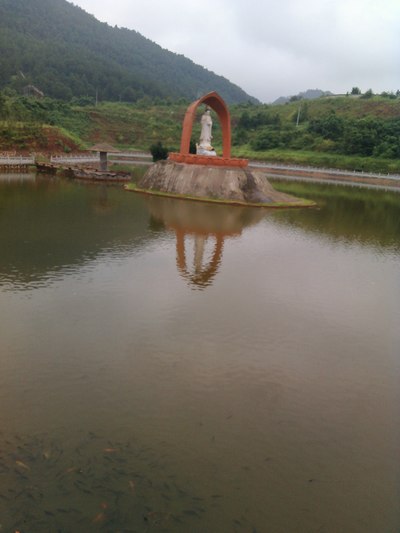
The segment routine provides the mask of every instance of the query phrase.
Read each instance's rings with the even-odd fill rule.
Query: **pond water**
[[[185,532],[359,533],[394,533],[400,530],[400,421],[400,193],[311,184],[281,183],[277,186],[317,201],[317,209],[287,210],[246,209],[139,196],[111,186],[82,184],[60,179],[19,175],[0,178],[0,531],[10,532]]]

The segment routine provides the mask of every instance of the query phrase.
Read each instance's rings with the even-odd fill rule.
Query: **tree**
[[[348,121],[343,136],[343,151],[347,154],[357,154],[365,156],[371,156],[377,143],[382,141],[383,133],[382,121],[374,118],[364,118],[359,120]]]
[[[396,99],[396,94],[393,92],[384,91],[380,93],[380,96],[384,98],[392,99]]]
[[[361,97],[361,98],[366,99],[372,98],[374,95],[373,91],[371,90],[373,89],[368,89]]]
[[[189,153],[192,154],[196,154],[197,150],[195,139],[191,138],[190,143]]]
[[[350,94],[353,95],[361,95],[361,90],[357,87],[353,87]]]
[[[0,91],[0,120],[2,117],[3,113],[5,109],[6,99],[4,95]]]
[[[241,115],[238,122],[238,127],[241,128],[246,129],[251,128],[252,124],[252,122],[249,113],[246,111],[244,111]]]
[[[155,162],[159,160],[164,160],[168,158],[168,149],[162,145],[161,141],[159,141],[155,144],[151,145],[150,150],[151,153],[153,158],[153,162]]]
[[[313,133],[320,135],[324,138],[334,140],[338,140],[343,134],[345,127],[345,122],[343,118],[339,117],[334,113],[330,114],[330,115],[314,119],[309,123],[308,130]]]
[[[279,132],[269,127],[265,127],[265,128],[258,132],[256,136],[251,140],[250,145],[253,150],[258,151],[271,149],[279,147],[281,143],[281,138]]]

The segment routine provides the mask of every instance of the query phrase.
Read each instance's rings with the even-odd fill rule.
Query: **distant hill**
[[[275,100],[272,104],[277,105],[284,104],[288,102],[302,99],[311,100],[318,98],[322,96],[334,96],[333,92],[327,91],[323,91],[319,89],[310,89],[306,91],[301,92],[296,95],[290,96],[282,96]]]
[[[51,97],[67,100],[73,97],[98,96],[99,100],[134,101],[145,96],[195,99],[200,95],[213,90],[218,91],[228,103],[254,102],[258,101],[226,79],[196,64],[183,56],[167,51],[135,31],[111,26],[100,22],[80,8],[64,0],[0,0],[0,90],[8,86],[21,92],[28,86],[33,86]]]

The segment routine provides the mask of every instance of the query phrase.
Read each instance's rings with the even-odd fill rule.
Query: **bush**
[[[168,158],[168,149],[162,145],[161,141],[159,141],[155,144],[151,145],[150,150],[151,154],[153,158],[153,162],[155,162],[159,160],[164,160]]]
[[[368,99],[373,97],[374,95],[373,91],[371,90],[373,89],[370,89],[366,91],[361,97],[363,99]]]
[[[337,114],[333,113],[325,116],[311,120],[308,127],[309,132],[319,135],[326,139],[329,139],[335,141],[341,138],[343,134],[345,127],[345,121],[341,117],[335,116]]]
[[[280,132],[267,128],[265,128],[258,133],[250,142],[250,145],[253,150],[258,151],[266,150],[279,147],[281,143]]]
[[[196,143],[194,139],[193,138],[190,140],[190,144],[189,153],[192,154],[196,154],[197,150]]]

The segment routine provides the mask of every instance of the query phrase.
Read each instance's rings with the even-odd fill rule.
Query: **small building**
[[[89,148],[89,150],[94,152],[98,152],[100,156],[100,170],[103,171],[107,171],[108,162],[107,155],[109,153],[119,153],[120,151],[112,146],[112,145],[105,143],[99,143]]]

